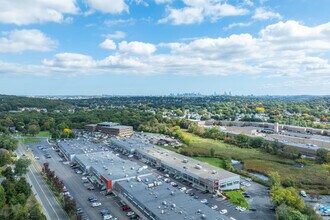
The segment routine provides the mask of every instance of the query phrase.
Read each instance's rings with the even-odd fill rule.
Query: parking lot
[[[55,171],[55,173],[59,178],[63,180],[64,184],[71,196],[75,199],[77,203],[77,207],[81,208],[83,219],[90,219],[92,220],[103,219],[100,212],[104,209],[108,209],[113,217],[119,219],[129,219],[126,212],[122,211],[121,207],[122,205],[118,199],[118,198],[113,195],[109,195],[105,196],[105,191],[101,191],[96,188],[90,191],[86,188],[92,184],[90,183],[83,183],[82,176],[81,174],[77,174],[74,169],[71,168],[69,164],[65,163],[55,150],[50,146],[46,139],[39,139],[42,141],[39,143],[30,143],[26,145],[32,152],[42,167],[44,162],[48,162],[50,169]],[[96,207],[92,208],[92,203],[88,201],[88,197],[94,197],[103,205]],[[46,149],[39,149],[38,146],[42,146]],[[47,152],[50,157],[47,158]]]
[[[273,206],[270,200],[268,188],[260,184],[253,182],[249,182],[248,186],[242,187],[251,198],[245,198],[249,204],[251,210],[240,211],[236,209],[238,207],[227,200],[210,193],[204,193],[200,190],[194,189],[186,182],[183,182],[177,179],[172,175],[168,176],[163,172],[151,167],[149,167],[152,171],[159,175],[159,177],[163,180],[167,178],[171,180],[169,181],[178,184],[174,187],[180,188],[185,187],[186,189],[190,189],[189,194],[200,201],[207,199],[207,205],[214,208],[219,211],[226,210],[227,212],[225,215],[229,217],[233,217],[235,219],[267,219],[271,220],[276,219],[274,210],[272,211]],[[133,161],[141,165],[144,165],[144,163],[133,157],[128,157],[128,155],[124,155],[120,154],[119,156],[124,159],[128,159]],[[242,181],[246,182],[244,177],[241,177]]]
[[[129,219],[127,216],[127,212],[123,211],[121,201],[115,195],[109,195],[105,196],[105,191],[100,191],[100,189],[88,190],[88,187],[92,185],[83,177],[82,172],[76,172],[76,170],[71,168],[69,162],[65,162],[51,146],[46,139],[40,139],[41,143],[31,143],[27,145],[38,160],[37,160],[42,167],[44,162],[48,162],[50,169],[55,171],[55,174],[59,176],[63,181],[70,194],[77,201],[77,206],[85,219],[103,219],[100,211],[106,211],[103,209],[108,209],[113,217],[119,219]],[[169,182],[175,183],[173,187],[186,189],[184,191],[189,190],[187,194],[207,205],[229,217],[236,219],[275,219],[275,213],[271,210],[273,206],[270,201],[269,193],[266,187],[254,182],[248,182],[247,186],[243,186],[244,191],[249,195],[246,199],[250,206],[250,210],[237,210],[237,206],[225,199],[214,194],[201,192],[200,190],[194,189],[186,182],[183,182],[179,179],[165,173],[152,167],[147,168],[158,175],[160,180],[168,179]],[[119,154],[119,157],[126,160],[130,160],[137,163],[142,166],[146,164],[131,156]],[[101,205],[97,207],[92,207],[92,203],[87,200],[91,197],[95,197]],[[42,146],[46,149],[41,149],[37,146]],[[241,180],[246,182],[242,176]]]

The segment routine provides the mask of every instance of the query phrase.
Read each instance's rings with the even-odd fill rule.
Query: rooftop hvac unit
[[[201,218],[204,219],[206,219],[206,215],[204,214],[202,214]]]
[[[202,166],[197,164],[196,166],[195,164],[195,168],[200,170],[201,168],[202,170]]]
[[[183,159],[182,163],[183,162],[184,163],[188,163],[188,159]]]
[[[216,171],[214,170],[212,170],[212,174],[216,174]]]

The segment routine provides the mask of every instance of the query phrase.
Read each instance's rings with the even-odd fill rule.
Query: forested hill
[[[19,96],[4,95],[0,95],[0,111],[15,111],[19,109],[20,108],[26,107],[31,108],[31,107],[40,108],[44,108],[48,110],[60,109],[67,108],[71,106],[71,104],[61,100],[53,100],[41,98],[34,98]]]

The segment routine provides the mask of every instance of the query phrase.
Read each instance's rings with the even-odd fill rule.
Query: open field
[[[216,167],[224,168],[225,167],[224,162],[222,159],[209,157],[194,157],[194,159],[204,162],[205,162]]]
[[[24,144],[31,143],[36,143],[40,142],[40,140],[31,138],[24,138],[23,141]]]
[[[244,169],[268,175],[272,171],[277,171],[280,175],[283,181],[287,180],[291,180],[296,187],[309,191],[315,191],[324,194],[330,194],[330,174],[326,167],[319,164],[314,163],[314,161],[307,161],[304,167],[295,166],[296,162],[291,159],[287,159],[276,155],[272,155],[255,149],[241,148],[227,144],[222,141],[213,140],[199,137],[190,133],[183,131],[185,135],[192,139],[189,147],[185,147],[184,150],[192,155],[197,154],[201,156],[194,158],[206,162],[214,166],[223,167],[222,160],[217,158],[203,157],[203,155],[208,156],[210,155],[210,150],[212,147],[215,151],[215,157],[224,158],[230,158],[242,161],[244,164]]]

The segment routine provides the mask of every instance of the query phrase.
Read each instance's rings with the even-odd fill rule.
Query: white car
[[[99,202],[94,202],[93,204],[92,202],[92,207],[97,207],[103,205]]]
[[[127,216],[131,216],[135,215],[135,212],[129,211],[127,214]]]
[[[218,206],[216,205],[215,205],[210,208],[214,210],[218,208]]]
[[[37,160],[41,159],[37,156],[35,156],[35,159]]]
[[[105,215],[104,214],[103,219],[104,220],[112,219],[112,216],[110,215]]]
[[[224,209],[220,211],[220,214],[226,214],[228,211],[225,209]]]

